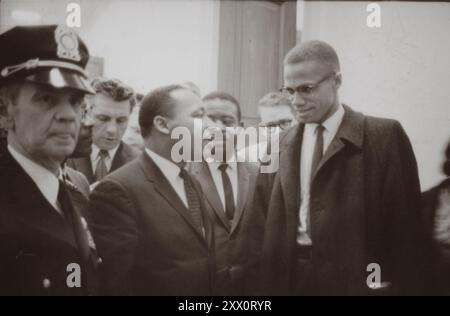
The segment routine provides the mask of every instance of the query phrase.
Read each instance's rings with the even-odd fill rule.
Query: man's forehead
[[[291,107],[288,105],[277,105],[279,106],[269,107],[261,107],[260,110],[261,123],[276,122],[285,119],[291,119],[295,116],[293,116]]]
[[[128,100],[119,101],[115,101],[112,99],[106,99],[108,100],[103,99],[99,100],[100,99],[95,99],[90,102],[92,108],[92,112],[97,115],[99,114],[103,114],[111,116],[129,116],[130,112],[130,105]]]
[[[98,93],[92,97],[88,97],[89,103],[90,103],[96,106],[99,105],[105,105],[107,108],[108,106],[115,107],[120,107],[120,106],[126,109],[129,109],[130,103],[131,102],[127,99],[118,101],[113,99],[111,96],[106,95],[102,93]]]
[[[284,78],[285,84],[293,84],[297,85],[313,83],[331,72],[330,66],[320,62],[316,60],[307,60],[301,62],[292,64],[288,64],[284,66]]]

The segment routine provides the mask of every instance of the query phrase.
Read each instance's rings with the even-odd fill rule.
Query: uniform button
[[[44,278],[46,279],[43,279],[42,283],[43,287],[47,289],[50,288],[51,284],[51,282],[48,278]]]
[[[98,260],[98,264],[102,264],[103,260],[102,262],[102,258],[99,257]]]

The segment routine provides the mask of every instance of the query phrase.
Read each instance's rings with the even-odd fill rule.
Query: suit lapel
[[[280,151],[280,180],[283,192],[285,204],[287,209],[293,211],[293,210],[297,211],[299,205],[300,187],[300,159],[301,143],[304,125],[302,124],[290,130],[288,134],[282,139],[282,148]]]
[[[316,170],[313,175],[312,180],[313,181],[322,168],[335,156],[346,147],[346,144],[351,144],[358,148],[362,148],[363,134],[363,123],[364,118],[362,114],[357,112],[352,111],[348,106],[344,105],[345,114],[336,134],[325,153]]]
[[[295,240],[299,207],[300,203],[300,153],[304,127],[303,123],[298,125],[287,132],[286,136],[281,139],[280,150],[280,167],[279,171],[280,175],[280,183],[282,188],[284,203],[286,210],[287,232],[290,239]]]
[[[237,204],[234,217],[232,223],[231,234],[233,233],[238,225],[241,218],[247,202],[250,182],[250,175],[246,167],[245,168],[245,163],[237,163],[238,171],[238,195]]]
[[[206,162],[200,163],[192,163],[192,172],[199,182],[201,186],[203,192],[206,198],[214,211],[216,215],[219,219],[228,232],[230,232],[230,225],[228,220],[225,216],[225,212],[218,193],[215,184],[208,166]]]
[[[206,243],[206,241],[203,234],[193,221],[189,211],[162,172],[156,165],[150,157],[144,152],[140,157],[140,164],[146,175],[148,180],[153,183],[154,188],[172,207],[186,222],[196,233],[202,241]]]
[[[211,213],[206,211],[208,207],[206,204],[206,197],[205,197],[200,185],[196,179],[195,178],[193,179],[194,185],[199,195],[201,207],[202,207],[204,225],[205,229],[205,233],[206,241],[208,246],[213,248],[214,246],[214,233],[212,225],[213,221],[211,217],[212,215]]]
[[[111,165],[111,169],[109,170],[109,174],[110,173],[116,170],[121,167],[124,163],[125,155],[125,149],[124,144],[125,143],[121,142],[116,152]]]

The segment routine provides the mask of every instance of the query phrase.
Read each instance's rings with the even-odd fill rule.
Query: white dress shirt
[[[162,172],[173,188],[176,192],[187,208],[189,208],[188,201],[185,190],[184,181],[179,175],[180,171],[180,167],[171,161],[168,160],[159,155],[147,148],[145,148],[145,151]]]
[[[297,243],[301,245],[311,245],[312,242],[307,232],[307,228],[309,224],[310,189],[311,171],[313,155],[317,136],[317,123],[305,124],[302,141],[301,152],[300,171],[301,201],[299,217],[299,225],[297,239]],[[339,106],[335,113],[321,124],[324,128],[323,133],[323,154],[324,154],[335,136],[342,121],[345,111],[342,105]]]
[[[225,196],[223,184],[222,179],[222,173],[219,168],[221,164],[220,162],[212,162],[207,164],[209,168],[215,185],[221,201],[224,211],[226,210],[225,201]],[[230,180],[233,192],[233,195],[235,206],[237,205],[238,187],[238,171],[236,162],[228,162],[228,166],[226,172]],[[229,159],[232,161],[233,159]]]
[[[94,174],[98,163],[100,159],[100,148],[98,147],[94,144],[92,144],[92,151],[90,156],[92,167]],[[120,144],[114,148],[110,150],[108,150],[108,154],[109,156],[104,159],[107,170],[109,172],[112,166],[112,163],[116,153]]]
[[[31,178],[34,182],[44,197],[53,207],[58,213],[62,214],[61,209],[57,200],[58,197],[59,185],[58,177],[47,169],[31,160],[17,151],[10,145],[8,145],[8,150],[12,156],[24,170]]]

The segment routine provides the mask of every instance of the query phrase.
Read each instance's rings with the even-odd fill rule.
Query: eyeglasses
[[[258,125],[261,127],[274,128],[278,127],[282,130],[285,130],[292,126],[292,119],[285,119],[276,122],[262,123]]]
[[[303,95],[301,96],[311,97],[321,84],[329,79],[338,75],[340,73],[332,73],[319,81],[313,84],[301,85],[295,88],[285,87],[281,88],[279,91],[284,94],[287,98],[292,99],[294,98],[296,92],[297,93]]]

